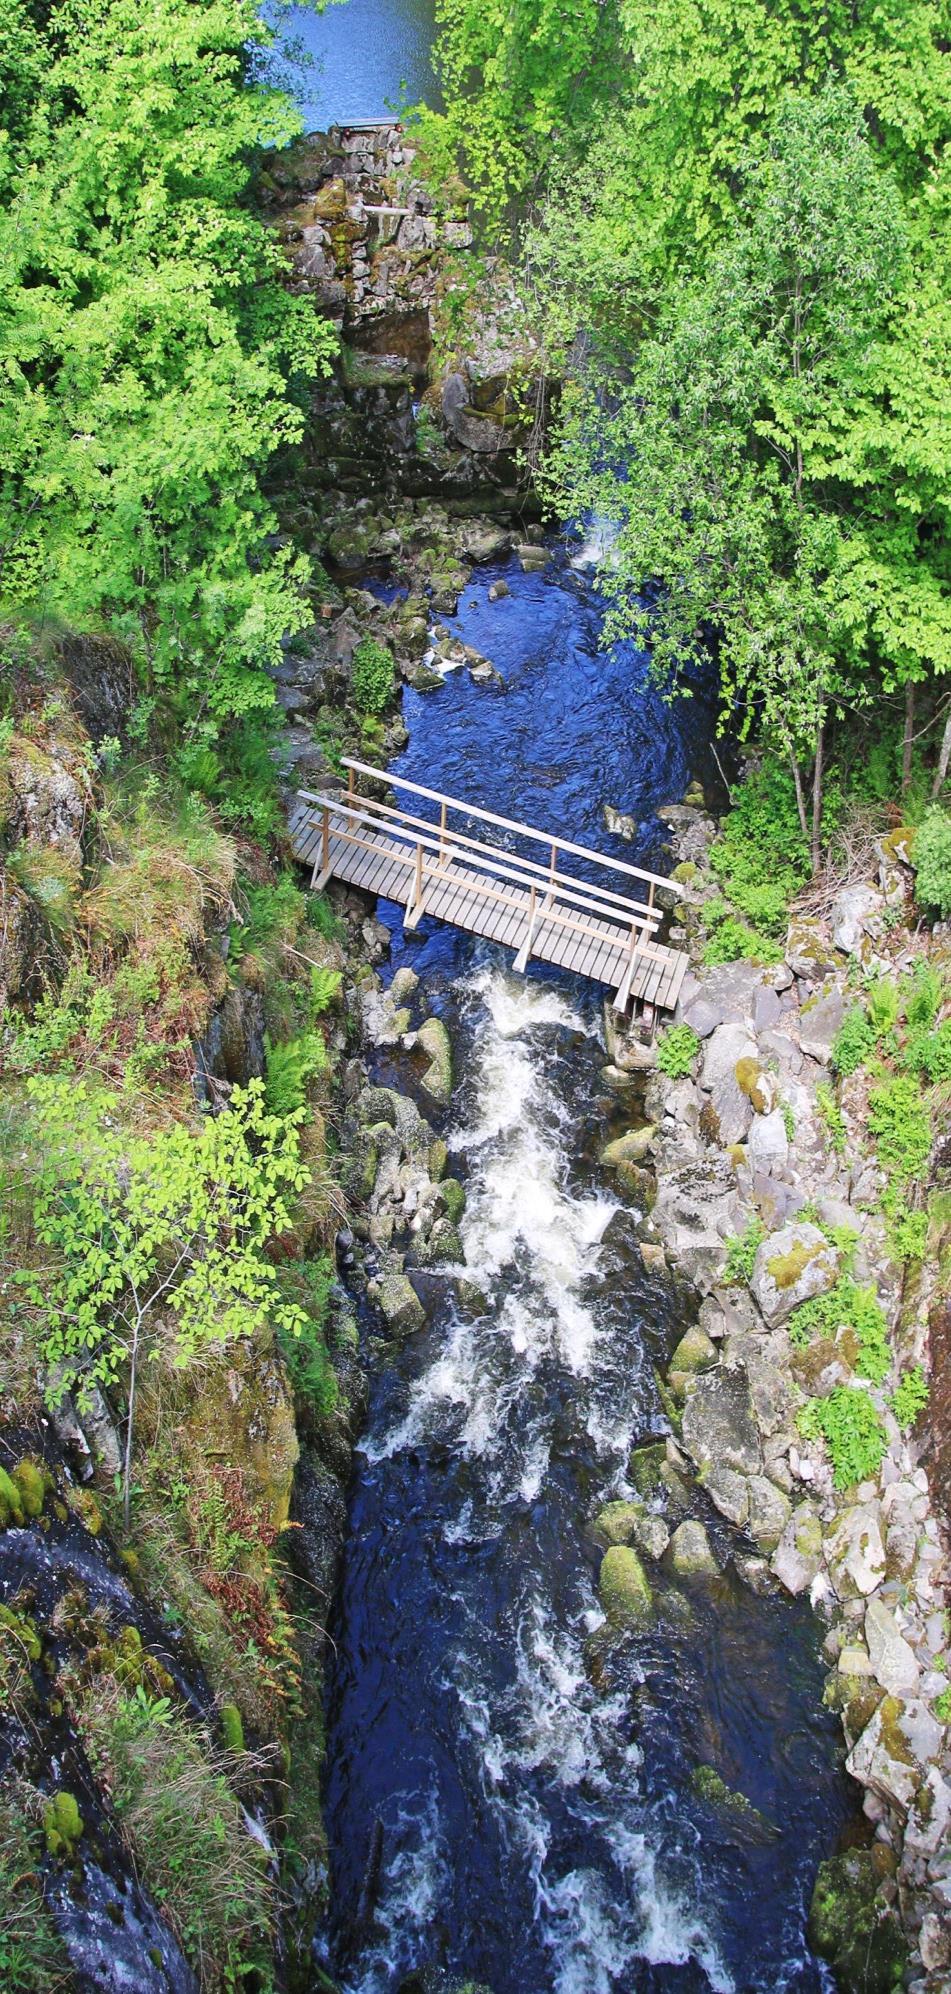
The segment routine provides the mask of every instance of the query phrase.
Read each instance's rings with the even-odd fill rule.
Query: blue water
[[[617,1111],[603,1084],[598,997],[588,987],[535,966],[529,979],[513,978],[506,955],[424,920],[418,937],[402,938],[398,910],[384,906],[396,961],[412,962],[452,1029],[458,1080],[445,1128],[451,1167],[468,1185],[462,1232],[467,1271],[487,1298],[483,1314],[443,1292],[422,1332],[388,1351],[376,1377],[354,1484],[329,1690],[327,1810],[333,1909],[321,1956],[350,1994],[396,1994],[424,1966],[475,1979],[500,1994],[807,1994],[832,1985],[805,1944],[805,1913],[816,1869],[850,1813],[834,1721],[820,1710],[822,1671],[808,1611],[781,1599],[754,1600],[729,1563],[742,1541],[693,1491],[690,1511],[707,1522],[723,1570],[715,1584],[677,1586],[655,1566],[657,1624],[606,1657],[598,1643],[597,1552],[587,1525],[605,1498],[626,1492],[630,1447],[666,1430],[652,1373],[684,1328],[666,1287],[642,1269],[632,1216],[595,1160]],[[663,837],[651,809],[707,770],[708,698],[665,708],[634,650],[599,653],[597,600],[562,560],[546,577],[505,569],[512,596],[490,605],[491,570],[475,578],[450,626],[497,665],[504,689],[473,686],[463,670],[430,695],[405,695],[410,744],[395,770],[427,785],[628,857],[652,858]],[[698,1799],[690,1773],[708,1764],[759,1808],[762,1820],[719,1814]],[[377,1822],[384,1837],[373,1924],[357,1932],[354,1915]],[[639,821],[634,847],[606,834],[600,808],[607,800]],[[379,1076],[407,1086],[407,1072],[379,1062]]]
[[[307,131],[326,130],[331,124],[378,119],[423,101],[438,109],[441,100],[430,57],[435,31],[435,0],[333,0],[321,13],[302,5],[284,10],[276,22],[282,43],[297,42],[310,60],[291,77],[292,92],[301,109]]]

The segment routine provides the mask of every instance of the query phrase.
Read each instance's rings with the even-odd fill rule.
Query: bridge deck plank
[[[516,883],[491,879],[453,854],[442,872],[434,873],[432,854],[425,853],[423,913],[516,950],[522,946],[530,918],[530,892]],[[569,910],[572,926],[538,905],[529,959],[559,967],[616,989],[620,986],[629,960],[630,928],[578,910]],[[327,849],[331,874],[342,882],[406,907],[415,881],[415,853],[411,833],[392,837],[367,829],[359,846],[331,831]],[[642,945],[631,986],[631,997],[668,1009],[675,1005],[687,966],[687,956],[653,940]],[[321,811],[300,800],[289,814],[289,831],[295,857],[321,870],[323,854]]]

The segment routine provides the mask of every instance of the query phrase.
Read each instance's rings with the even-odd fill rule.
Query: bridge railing
[[[662,917],[653,904],[656,886],[677,885],[639,868],[412,783],[348,758],[349,789],[346,796],[301,791],[301,799],[320,812],[320,846],[313,873],[315,885],[325,885],[333,872],[332,838],[366,851],[380,850],[383,838],[390,858],[407,867],[406,925],[413,928],[426,910],[427,888],[453,879],[455,861],[481,876],[476,889],[482,899],[507,904],[527,916],[515,967],[525,968],[537,928],[543,922],[594,939],[592,920],[617,933],[618,946],[626,950],[628,967],[624,982],[629,986],[635,965],[646,949],[651,954],[651,939]],[[560,853],[572,853],[649,886],[646,900],[587,883],[559,869]],[[449,823],[450,816],[465,816],[547,846],[548,865],[477,838]],[[439,805],[439,822],[357,794],[355,778],[358,773],[431,801]],[[510,889],[513,885],[528,897],[516,899]]]

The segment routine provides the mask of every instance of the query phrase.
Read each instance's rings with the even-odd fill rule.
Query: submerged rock
[[[809,1913],[808,1934],[813,1949],[832,1966],[841,1994],[892,1994],[901,1986],[906,1954],[903,1938],[895,1914],[879,1894],[881,1884],[889,1875],[894,1861],[883,1844],[878,1843],[871,1849],[850,1849],[820,1864]]]
[[[670,1532],[662,1517],[642,1503],[617,1500],[605,1505],[596,1518],[593,1528],[600,1541],[609,1547],[615,1545],[633,1545],[640,1551],[654,1559],[660,1559],[670,1540]]]

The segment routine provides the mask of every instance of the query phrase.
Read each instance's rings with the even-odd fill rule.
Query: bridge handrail
[[[486,846],[474,847],[471,840],[466,854],[454,851],[457,841],[449,831],[441,841],[438,826],[427,825],[425,833],[405,827],[401,834],[409,848],[404,862],[412,867],[415,852],[420,860],[423,848],[441,860],[439,866],[423,865],[422,874],[431,879],[447,879],[452,876],[449,869],[454,856],[469,857],[471,864],[497,878],[530,888],[534,897],[543,892],[554,902],[592,913],[619,929],[642,935],[642,946],[650,948],[650,940],[660,917],[632,902],[618,906],[605,907],[596,890],[572,879],[567,887],[552,881],[548,872],[532,866],[532,877],[515,868],[532,863],[520,861],[517,854],[503,854],[512,864],[503,863],[498,852]],[[351,805],[338,797],[320,796],[300,791],[305,800],[318,802],[323,809],[388,836],[399,835],[401,829],[376,814],[378,806],[358,796]],[[566,913],[559,914],[557,905],[546,904],[538,908],[538,916],[562,925],[577,926]],[[377,848],[350,831],[337,832],[347,841],[372,849]]]
[[[405,833],[415,842],[415,829],[433,834],[470,854],[485,854],[497,867],[502,856],[519,872],[507,871],[504,875],[526,885],[541,883],[550,888],[582,889],[592,903],[609,918],[640,919],[656,927],[662,916],[648,904],[564,873],[552,866],[547,867],[504,847],[496,847],[403,810],[348,792],[348,801],[357,800],[362,807],[388,819],[395,833],[403,827],[415,827]],[[302,790],[298,794],[304,799],[340,810],[342,801]]]
[[[659,886],[681,897],[684,889],[677,882],[570,841],[449,796],[348,757],[341,757],[342,766],[357,773],[372,777],[397,789],[401,788],[452,809],[548,846],[555,845],[560,852],[569,853],[634,878],[646,881],[655,888]]]

